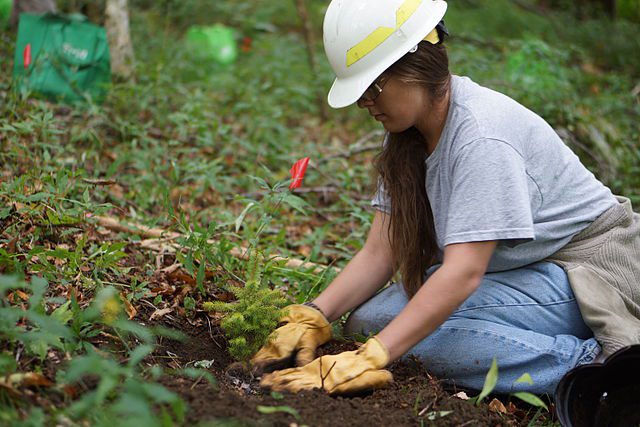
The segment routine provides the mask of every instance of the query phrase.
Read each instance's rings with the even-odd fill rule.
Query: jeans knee
[[[402,309],[408,301],[401,285],[394,284],[386,288],[352,311],[347,320],[344,329],[345,334],[350,335],[356,334],[373,335],[385,328]]]
[[[352,335],[359,334],[367,336],[374,335],[381,331],[394,317],[392,314],[381,312],[372,304],[365,303],[353,311],[348,317],[344,327],[344,331],[345,335]]]
[[[355,309],[348,317],[344,326],[344,331],[345,335],[352,335],[361,334],[366,336],[377,333],[379,330],[375,330],[375,326],[378,322],[378,319],[374,315],[371,310],[367,309],[366,304]]]

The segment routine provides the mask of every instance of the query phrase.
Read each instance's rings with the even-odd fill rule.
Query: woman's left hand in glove
[[[260,385],[275,391],[286,391],[295,392],[317,388],[323,389],[330,394],[345,394],[380,388],[393,381],[392,373],[383,369],[389,361],[389,353],[385,346],[374,336],[357,350],[345,352],[335,355],[328,355],[317,358],[305,366],[277,371],[263,376]]]

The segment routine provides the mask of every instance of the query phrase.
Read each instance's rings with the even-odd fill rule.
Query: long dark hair
[[[379,176],[391,201],[391,211],[388,232],[396,269],[400,272],[407,295],[411,298],[421,287],[425,270],[435,262],[438,251],[432,210],[425,190],[426,168],[425,162],[426,152],[426,144],[424,138],[414,126],[400,133],[389,133],[387,142],[382,151],[375,160],[375,169]],[[390,67],[385,73],[396,77],[404,82],[418,84],[427,89],[433,101],[441,100],[448,92],[451,80],[446,49],[442,44],[434,45],[423,40],[414,53],[408,53]]]

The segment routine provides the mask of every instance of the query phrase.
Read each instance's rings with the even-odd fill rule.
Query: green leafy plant
[[[70,300],[47,312],[47,307],[50,302],[47,297],[48,283],[43,278],[32,277],[29,284],[15,276],[0,276],[0,337],[10,349],[17,346],[24,346],[27,354],[35,356],[42,362],[50,351],[56,350],[69,355],[70,359],[56,374],[55,389],[62,393],[69,393],[70,389],[84,392],[61,411],[60,416],[84,424],[108,426],[117,418],[121,425],[136,426],[168,426],[184,422],[185,405],[181,398],[157,382],[164,372],[159,366],[148,367],[142,361],[154,351],[156,335],[180,339],[181,334],[162,328],[148,328],[122,318],[122,311],[117,290],[111,287],[101,289],[88,307],[81,309],[75,300]],[[113,354],[96,349],[88,340],[105,330],[120,337],[121,343],[126,349],[126,360],[123,364]],[[19,367],[11,355],[1,352],[0,357],[0,376],[20,375]],[[215,379],[206,371],[194,368],[187,368],[177,374],[195,378],[204,378],[215,386]],[[17,413],[4,410],[12,407],[11,400],[0,399],[0,420],[10,422],[18,417]],[[30,412],[29,420],[42,420],[43,412],[36,410]],[[22,301],[27,293],[31,293],[24,306],[15,305],[17,295],[23,295],[17,300]],[[94,387],[85,386],[88,378]]]
[[[469,399],[477,405],[493,391],[498,380],[498,369],[497,360],[494,358],[485,379],[482,390],[478,396]],[[509,394],[533,406],[548,410],[547,405],[537,396],[528,392],[515,392]],[[529,373],[523,373],[513,384],[524,383],[533,384],[533,381]]]
[[[185,252],[176,252],[177,259],[189,274],[195,275],[197,287],[200,293],[205,294],[204,284],[207,265],[218,265],[224,263],[224,251],[212,243],[212,238],[215,234],[216,230],[216,224],[212,223],[207,227],[202,227],[197,224],[188,224],[186,219],[183,215],[179,222],[185,237],[178,240]],[[192,310],[196,306],[188,307],[185,305],[186,310]]]
[[[246,251],[249,253],[258,247],[260,241],[264,234],[268,231],[277,213],[282,206],[287,206],[301,214],[306,215],[306,207],[308,206],[305,200],[284,189],[288,181],[278,182],[272,186],[264,179],[257,177],[252,177],[262,190],[267,192],[260,200],[245,199],[246,205],[244,209],[235,220],[235,231],[237,233],[243,230],[245,239],[250,243]],[[300,184],[302,178],[298,177],[291,181],[290,185],[290,189],[297,188]],[[254,222],[246,220],[250,213],[258,215],[258,219]],[[304,176],[304,171],[300,173]]]
[[[155,382],[162,375],[162,370],[158,368],[149,370],[146,376],[140,366],[142,359],[153,351],[153,346],[141,345],[132,350],[127,364],[123,364],[94,352],[73,359],[65,372],[59,373],[59,382],[71,386],[86,377],[97,378],[97,387],[85,394],[66,410],[67,415],[76,420],[92,420],[93,425],[107,426],[117,419],[124,425],[134,426],[139,425],[172,425],[184,421],[185,405],[179,396]],[[94,408],[101,408],[97,412]]]

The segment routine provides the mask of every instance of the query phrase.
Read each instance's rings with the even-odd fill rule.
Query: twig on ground
[[[135,234],[145,238],[158,238],[165,241],[170,240],[174,240],[184,236],[179,233],[161,229],[149,227],[141,224],[131,223],[127,225],[120,223],[118,219],[110,217],[100,216],[96,216],[99,225],[114,231]],[[289,268],[314,268],[313,272],[319,274],[329,267],[329,266],[306,261],[279,256],[273,256],[269,258],[274,261],[286,261],[285,266]],[[240,246],[232,247],[229,253],[233,256],[240,259],[248,259],[244,254],[247,253],[247,248]],[[143,240],[139,246],[158,251],[158,247],[149,240]],[[161,246],[162,249],[169,247],[179,251],[180,247],[177,243],[167,241],[166,246]],[[213,240],[207,240],[209,244],[215,245],[217,242]],[[336,267],[331,267],[337,271],[341,270]]]
[[[190,389],[193,390],[195,386],[199,384],[201,380],[204,376],[205,375],[200,375],[202,376],[199,376],[195,382],[191,385]]]
[[[210,322],[209,316],[206,316],[208,324],[209,334],[211,339],[219,348],[223,348],[215,339],[212,333],[211,320]]]
[[[334,362],[329,369],[326,374],[326,375],[323,376],[322,373],[322,363],[323,357],[320,357],[320,358],[319,362],[320,366],[321,388],[326,391],[324,384],[325,379],[327,378],[332,370],[335,366],[337,362],[335,360]]]
[[[437,393],[433,400],[418,413],[418,416],[421,416],[425,414],[433,405],[437,400],[438,396],[437,395]]]
[[[117,184],[117,181],[112,179],[94,179],[82,178],[82,181],[89,184],[97,186],[108,186]]]
[[[179,233],[173,232],[167,230],[149,227],[141,224],[133,223],[129,225],[122,224],[118,219],[104,216],[95,216],[95,217],[99,225],[111,230],[126,233],[137,234],[145,238],[154,238],[175,239],[183,236]]]
[[[159,271],[165,274],[170,274],[174,272],[179,268],[181,267],[181,264],[178,262],[174,262],[173,264],[167,267],[161,268]]]
[[[168,357],[174,363],[180,368],[178,369],[182,369],[183,367],[181,363],[179,363],[180,357],[176,354],[167,350],[167,351],[164,352],[168,355],[166,356],[159,356],[162,358]]]
[[[84,228],[85,224],[77,222],[73,222],[75,223],[60,223],[56,224],[52,223],[34,223],[35,226],[39,228]]]

